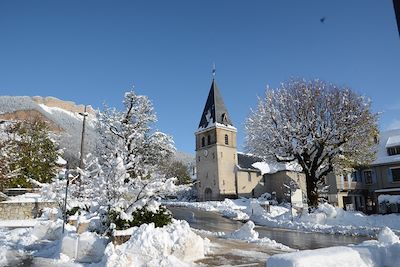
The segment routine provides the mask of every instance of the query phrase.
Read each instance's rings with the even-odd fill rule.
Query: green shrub
[[[147,207],[144,207],[135,211],[131,215],[133,220],[127,220],[121,219],[119,211],[111,210],[108,215],[109,222],[115,224],[117,230],[122,230],[137,226],[144,224],[154,223],[156,227],[162,227],[171,223],[172,221],[172,216],[170,212],[164,206],[160,206],[157,212],[150,211]]]

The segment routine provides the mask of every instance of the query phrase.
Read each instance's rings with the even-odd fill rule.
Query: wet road
[[[304,250],[305,249],[311,249],[350,244],[356,244],[372,238],[361,236],[355,236],[335,235],[319,233],[308,233],[282,229],[270,228],[258,226],[254,229],[260,234],[260,238],[267,237],[292,248]],[[236,230],[241,227],[244,223],[225,218],[218,214],[213,212],[208,212],[182,207],[167,207],[171,211],[176,219],[186,220],[193,228],[215,232],[231,232]]]

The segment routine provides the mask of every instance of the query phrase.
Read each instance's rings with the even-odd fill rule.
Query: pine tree
[[[9,183],[9,187],[31,187],[30,178],[42,183],[50,181],[56,174],[56,162],[58,157],[57,148],[54,142],[50,139],[46,123],[36,117],[29,120],[15,123],[10,125],[7,130],[9,138],[7,142],[8,150],[8,157],[13,160],[9,163],[9,170],[17,173]]]

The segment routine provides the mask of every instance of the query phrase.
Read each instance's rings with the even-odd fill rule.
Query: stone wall
[[[0,202],[0,220],[14,220],[31,219],[36,218],[41,216],[43,208],[49,207],[52,208],[58,205],[54,202],[10,202],[4,201],[6,202]]]

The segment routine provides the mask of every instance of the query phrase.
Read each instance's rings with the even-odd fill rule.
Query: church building
[[[198,128],[195,133],[196,143],[196,160],[198,201],[221,200],[225,198],[250,197],[257,197],[266,192],[275,193],[279,197],[284,198],[285,188],[283,185],[285,180],[296,180],[300,181],[299,174],[295,172],[282,170],[273,174],[263,174],[260,169],[254,167],[252,164],[263,161],[256,157],[237,152],[237,141],[236,139],[237,131],[232,122],[215,80],[213,78],[211,86]]]

